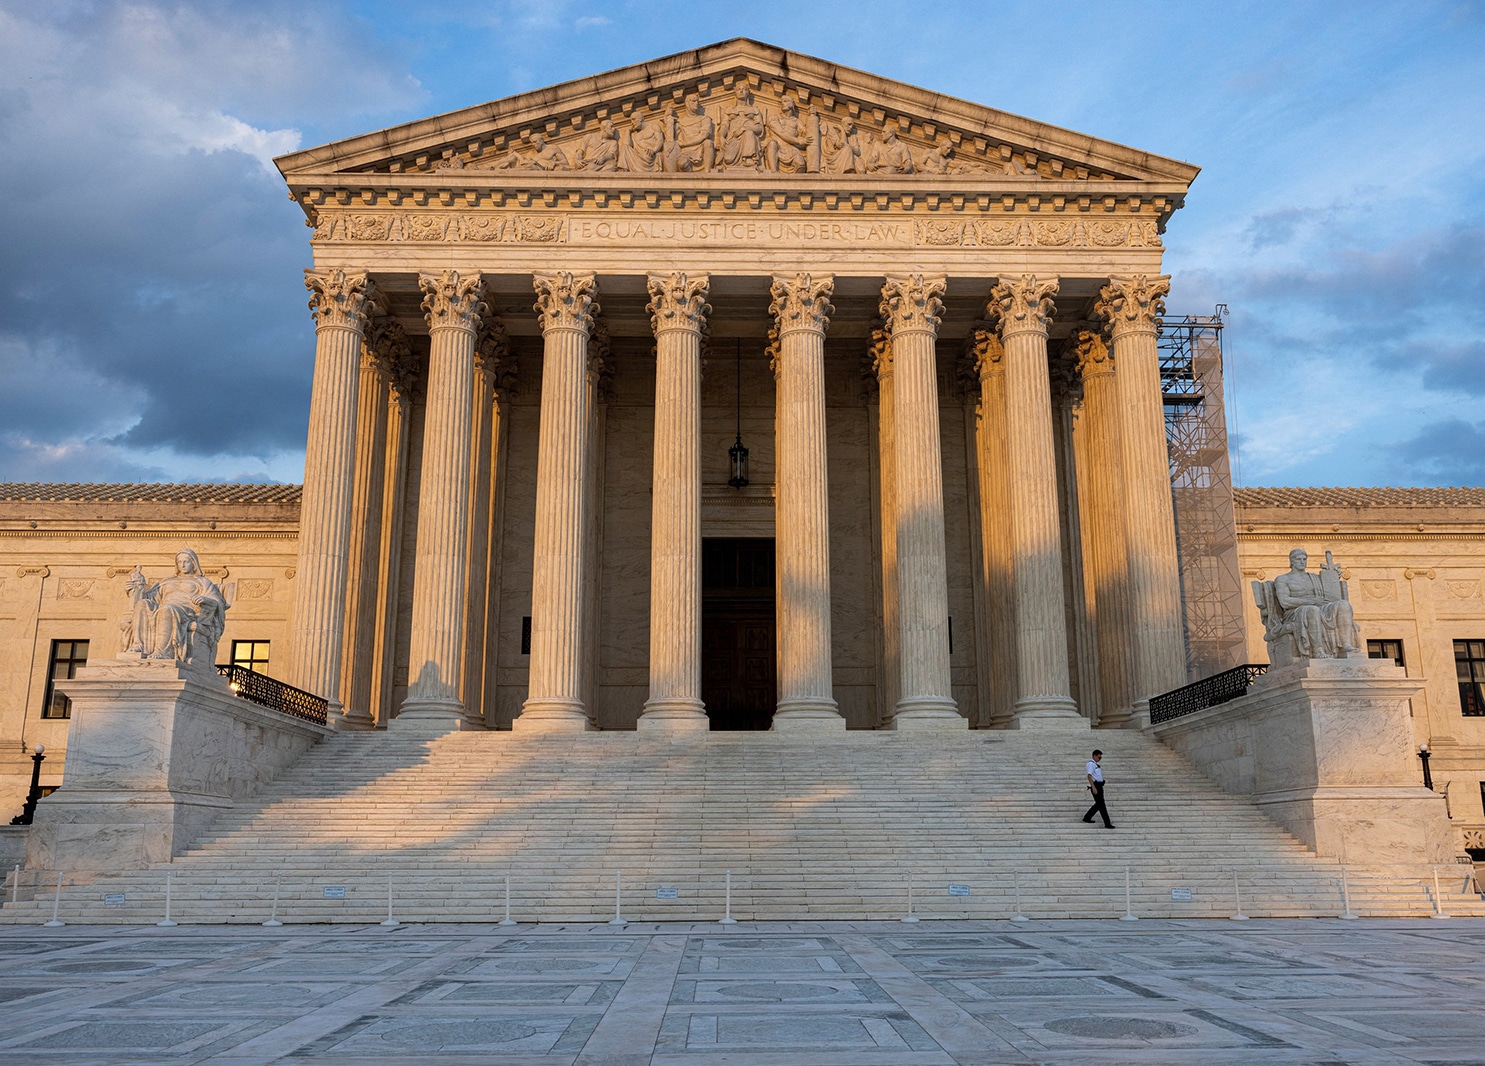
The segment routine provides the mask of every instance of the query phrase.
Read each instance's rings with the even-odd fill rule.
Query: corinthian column
[[[1086,507],[1081,519],[1088,525],[1086,568],[1094,591],[1094,622],[1099,671],[1100,705],[1099,725],[1123,726],[1129,723],[1135,688],[1134,633],[1130,611],[1122,492],[1123,468],[1115,365],[1101,335],[1085,330],[1076,334],[1075,353],[1083,387],[1083,404],[1087,462],[1078,472]]]
[[[1070,692],[1055,451],[1047,357],[1047,331],[1059,282],[1026,275],[999,284],[992,290],[988,312],[998,319],[1006,369],[1007,458],[1011,476],[1010,515],[1014,578],[1018,685],[1011,727],[1024,728],[1043,719],[1065,719],[1083,725]]]
[[[879,311],[890,333],[893,364],[896,530],[901,686],[891,728],[968,727],[952,697],[948,642],[947,575],[935,344],[947,278],[916,274],[886,276]]]
[[[593,728],[583,701],[583,609],[585,582],[586,493],[591,401],[588,377],[588,339],[598,307],[594,301],[597,291],[595,275],[560,272],[534,275],[538,314],[544,337],[544,346],[533,565],[531,647],[528,695],[513,730],[578,731]]]
[[[419,284],[425,294],[422,304],[431,337],[419,496],[409,664],[409,688],[393,728],[460,729],[468,724],[460,694],[463,677],[467,588],[470,452],[476,338],[486,306],[480,301],[484,286],[479,274],[465,275],[453,270],[437,275],[420,275]]]
[[[657,351],[653,471],[650,620],[650,693],[638,725],[641,730],[706,730],[709,724],[701,697],[700,470],[699,439],[701,338],[708,307],[708,275],[649,275],[650,310]]]
[[[845,728],[832,694],[827,454],[823,360],[824,337],[830,321],[833,276],[773,276],[770,312],[776,320],[778,385],[776,408],[776,527],[778,638],[778,701],[772,728]]]
[[[877,383],[877,438],[881,580],[882,603],[881,610],[881,666],[884,676],[878,687],[880,705],[877,726],[884,726],[892,720],[901,692],[900,629],[898,603],[897,524],[894,375],[890,332],[884,327],[871,331],[868,349],[869,365]]]
[[[305,271],[306,284],[312,295],[309,305],[316,321],[316,348],[298,544],[297,581],[289,629],[290,683],[330,701],[330,722],[338,724],[342,710],[340,687],[354,479],[359,368],[368,317],[375,309],[375,289],[365,273]]]
[[[991,676],[990,728],[1005,728],[1012,720],[1017,689],[1016,678],[1017,655],[1014,598],[1014,549],[1009,518],[1011,510],[1011,480],[1008,447],[1004,347],[993,329],[975,329],[968,342],[978,376],[980,395],[977,455],[981,534],[981,567],[987,605],[987,633],[979,648],[989,656]]]
[[[1136,674],[1136,719],[1147,718],[1149,698],[1187,683],[1179,571],[1157,346],[1157,320],[1164,312],[1163,297],[1169,292],[1169,277],[1136,275],[1112,278],[1101,291],[1097,311],[1108,322],[1112,338],[1122,455],[1122,495]]]

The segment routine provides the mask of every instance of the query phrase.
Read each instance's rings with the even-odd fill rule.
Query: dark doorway
[[[703,541],[703,606],[702,613],[703,669],[702,693],[712,730],[768,730],[776,702],[774,539],[768,538],[710,538]]]

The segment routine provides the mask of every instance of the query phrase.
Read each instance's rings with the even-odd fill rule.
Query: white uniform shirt
[[[1086,766],[1086,773],[1091,776],[1094,782],[1103,783],[1104,779],[1100,764],[1096,761],[1090,759]]]

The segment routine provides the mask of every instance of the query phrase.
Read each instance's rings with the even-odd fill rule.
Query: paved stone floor
[[[699,1066],[853,1066],[968,1063],[1109,1064],[1485,1064],[1485,920],[1170,921],[686,924],[608,926],[184,927],[7,928],[0,931],[0,1064],[318,1063],[323,1064],[695,1064]]]

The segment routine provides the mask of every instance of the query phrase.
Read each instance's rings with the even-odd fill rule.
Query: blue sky
[[[1172,312],[1204,313],[1229,304],[1228,375],[1240,481],[1249,484],[1485,484],[1485,5],[1478,3],[966,3],[732,4],[579,2],[191,3],[0,2],[0,480],[299,480],[314,340],[300,273],[309,260],[308,232],[270,162],[273,155],[741,35],[1202,165],[1203,171],[1166,235]]]

